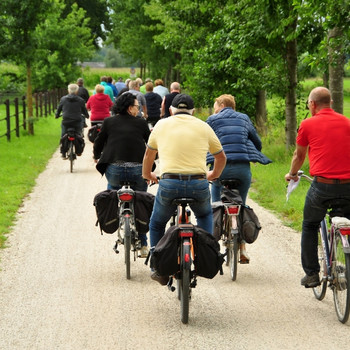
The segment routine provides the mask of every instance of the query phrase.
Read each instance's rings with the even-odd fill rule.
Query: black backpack
[[[104,232],[109,234],[113,233],[118,229],[119,225],[119,203],[118,199],[117,190],[105,190],[96,194],[93,201],[93,205],[95,206],[97,218],[96,226],[100,225],[101,235]]]
[[[215,277],[219,271],[221,275],[223,274],[222,267],[224,260],[224,255],[220,253],[220,246],[215,237],[203,229],[195,225],[194,246],[195,256],[194,263],[196,275],[210,279]]]

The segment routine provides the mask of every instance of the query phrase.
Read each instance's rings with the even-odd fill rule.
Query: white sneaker
[[[143,258],[147,258],[149,251],[147,246],[142,246],[140,251],[141,253],[140,257]]]

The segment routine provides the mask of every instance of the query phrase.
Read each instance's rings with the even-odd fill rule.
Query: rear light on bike
[[[343,228],[339,228],[339,232],[343,235],[350,235],[350,227],[347,227]]]
[[[68,136],[68,140],[70,141],[74,141],[75,139],[75,137],[72,137]]]
[[[185,254],[184,257],[185,262],[188,263],[190,262],[190,254]]]
[[[180,231],[179,236],[182,237],[193,237],[193,231]]]
[[[120,201],[127,202],[131,201],[133,199],[133,195],[129,193],[123,193],[119,195],[119,197]]]
[[[240,207],[241,206],[227,206],[226,209],[228,214],[233,215],[237,215],[239,213]]]

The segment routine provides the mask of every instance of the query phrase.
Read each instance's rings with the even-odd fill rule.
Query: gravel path
[[[100,235],[99,229],[95,227],[96,215],[92,203],[94,195],[106,187],[106,180],[95,170],[91,155],[91,145],[88,140],[85,152],[76,162],[74,174],[69,173],[69,163],[61,160],[57,151],[45,170],[39,177],[35,188],[25,201],[18,214],[18,221],[7,242],[9,248],[1,250],[0,275],[0,350],[46,350],[60,349],[64,350],[155,349],[178,349],[183,347],[195,349],[340,349],[350,344],[350,321],[345,325],[338,322],[334,309],[332,294],[329,290],[322,303],[314,299],[312,291],[299,286],[303,274],[300,264],[300,234],[282,225],[276,217],[253,202],[248,202],[255,210],[261,221],[263,228],[257,241],[248,247],[251,258],[250,265],[238,265],[238,278],[235,283],[230,280],[228,269],[224,268],[225,275],[209,280],[199,278],[197,287],[192,294],[189,324],[183,325],[180,320],[180,308],[175,294],[151,280],[149,270],[142,259],[132,263],[132,280],[126,280],[122,251],[118,256],[112,251],[114,235]],[[150,189],[156,191],[156,185]]]

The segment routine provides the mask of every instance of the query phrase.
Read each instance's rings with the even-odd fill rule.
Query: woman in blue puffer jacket
[[[249,117],[242,113],[235,111],[235,100],[232,95],[226,94],[216,98],[214,105],[214,110],[215,114],[210,116],[207,120],[207,122],[215,132],[221,142],[227,158],[226,166],[219,179],[239,179],[241,183],[238,189],[244,204],[245,204],[251,182],[251,177],[250,162],[258,162],[262,164],[268,164],[272,161],[261,152],[262,146],[261,141]],[[211,193],[213,202],[220,201],[221,186],[218,180],[212,183]],[[245,242],[243,242],[240,248],[241,252],[241,262],[249,262],[249,258],[245,249]],[[207,164],[212,165],[214,160],[212,154],[207,154]]]

